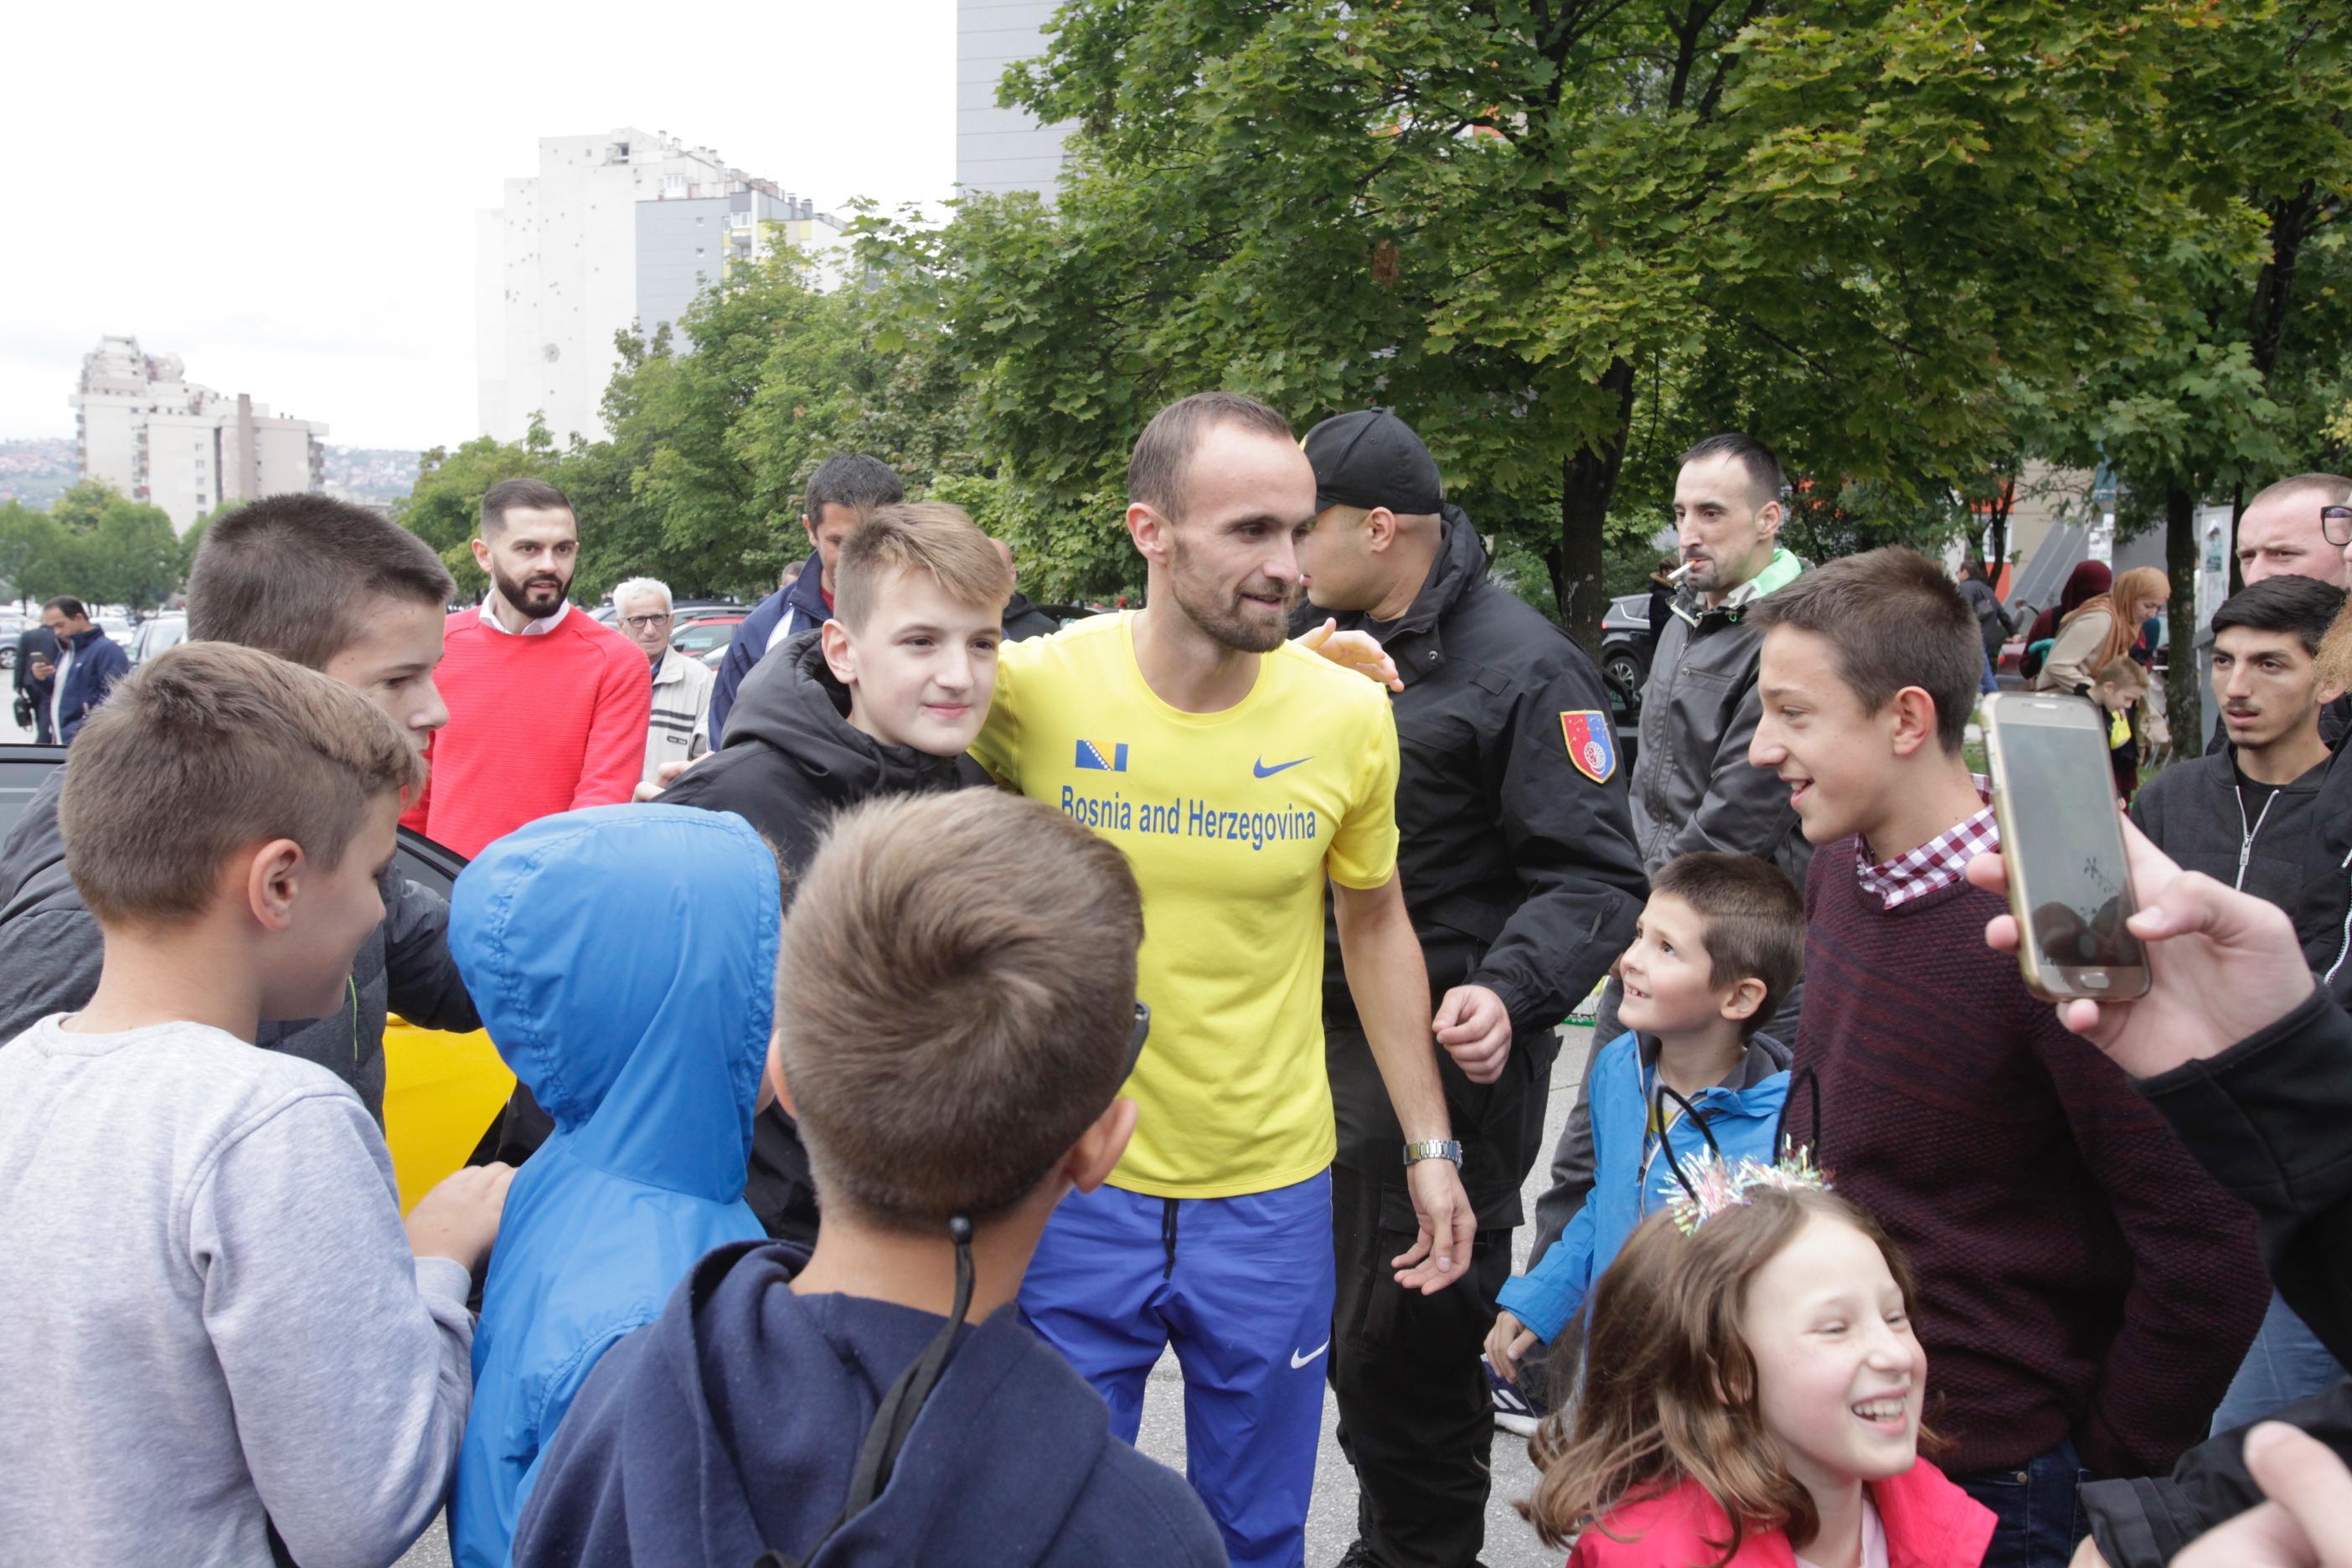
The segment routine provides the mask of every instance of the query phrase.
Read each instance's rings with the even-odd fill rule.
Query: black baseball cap
[[[1376,407],[1353,411],[1323,421],[1307,433],[1302,446],[1317,478],[1317,511],[1339,505],[1387,510],[1406,516],[1436,514],[1443,509],[1443,490],[1438,468],[1422,439],[1391,409]]]

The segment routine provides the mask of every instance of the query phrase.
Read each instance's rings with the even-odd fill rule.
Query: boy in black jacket
[[[989,713],[1012,573],[996,547],[960,509],[941,502],[885,506],[843,544],[836,568],[834,615],[821,628],[797,635],[746,679],[730,718],[724,748],[682,774],[660,797],[666,803],[740,814],[770,841],[787,877],[787,898],[837,812],[871,797],[956,789],[988,780],[965,753]],[[777,1104],[757,1118],[746,1198],[770,1236],[808,1243],[816,1237],[817,1205],[805,1153],[788,1110]],[[788,1016],[798,1000],[790,992],[779,997],[780,1017]]]
[[[840,818],[809,868],[784,936],[772,1088],[797,1109],[824,1205],[814,1253],[772,1242],[725,1247],[705,1257],[655,1323],[616,1344],[589,1378],[550,1448],[513,1544],[516,1566],[782,1562],[819,1565],[955,1563],[978,1568],[1223,1564],[1217,1528],[1184,1481],[1112,1436],[1103,1400],[1021,1320],[1014,1300],[1046,1220],[1066,1193],[1097,1187],[1120,1158],[1137,1120],[1135,1101],[1114,1098],[1143,1045],[1148,1016],[1133,1000],[1143,915],[1135,879],[1118,848],[1044,805],[991,791],[875,801]],[[1042,901],[1026,891],[1040,878],[1056,892]]]

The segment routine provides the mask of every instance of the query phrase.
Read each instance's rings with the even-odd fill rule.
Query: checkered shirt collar
[[[1878,898],[1888,911],[1963,880],[1965,868],[1973,858],[1999,849],[2000,840],[1988,778],[1972,774],[1973,783],[1984,805],[1978,813],[1929,841],[1888,861],[1873,862],[1868,844],[1857,839],[1856,871],[1863,890]]]

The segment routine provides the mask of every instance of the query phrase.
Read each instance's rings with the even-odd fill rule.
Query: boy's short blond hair
[[[1043,805],[997,791],[969,790],[883,798],[838,817],[803,876],[784,931],[779,967],[779,1038],[786,1088],[806,1144],[822,1203],[895,1230],[930,1232],[959,1213],[979,1220],[1027,1196],[1114,1100],[1133,1029],[1137,953],[1143,932],[1140,894],[1124,855],[1113,845]]]
[[[2126,655],[2112,659],[2096,672],[2095,682],[2100,685],[2113,685],[2119,689],[2147,689],[2151,685],[2151,677],[2147,669]]]
[[[223,863],[238,852],[280,837],[292,840],[321,868],[339,865],[373,803],[423,784],[425,767],[393,721],[352,688],[261,650],[219,642],[189,642],[156,657],[118,685],[80,731],[71,750],[59,808],[68,868],[86,905],[101,924],[164,922],[200,916],[214,898]]]
[[[886,584],[895,574],[912,569],[927,573],[950,598],[976,606],[1001,610],[1013,590],[1013,572],[992,541],[980,531],[964,510],[945,502],[917,502],[881,507],[844,542],[835,568],[834,617],[852,631],[861,629],[880,601]]]

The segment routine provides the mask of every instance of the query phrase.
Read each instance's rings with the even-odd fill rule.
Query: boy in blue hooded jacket
[[[1617,966],[1624,992],[1619,1016],[1629,1030],[1602,1048],[1589,1077],[1595,1179],[1582,1208],[1532,1270],[1509,1281],[1496,1296],[1501,1310],[1487,1342],[1487,1356],[1498,1376],[1516,1382],[1519,1360],[1538,1342],[1553,1345],[1633,1230],[1679,1190],[1670,1159],[1685,1162],[1715,1146],[1730,1162],[1748,1156],[1769,1160],[1789,1084],[1790,1047],[1759,1032],[1801,973],[1806,931],[1801,894],[1772,863],[1744,855],[1693,852],[1672,860],[1656,875],[1633,942]],[[1687,1113],[1670,1097],[1657,1109],[1661,1085],[1690,1102]]]
[[[451,1509],[453,1556],[467,1568],[502,1568],[546,1445],[595,1362],[616,1340],[653,1320],[698,1258],[719,1245],[763,1234],[742,1197],[754,1107],[771,1034],[781,918],[781,883],[773,854],[740,816],[677,806],[635,805],[580,810],[539,820],[488,846],[456,881],[449,943],[494,1044],[555,1125],[514,1182],[473,1345],[474,1405],[462,1446]]]

